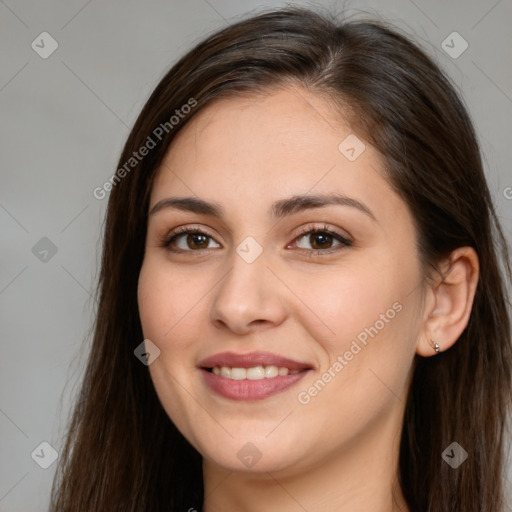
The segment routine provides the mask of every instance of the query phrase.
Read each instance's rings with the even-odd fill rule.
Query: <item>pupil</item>
[[[205,242],[207,246],[207,241],[205,235],[195,234],[188,235],[187,242],[191,242],[188,247],[195,246],[192,248],[196,248],[205,244]],[[202,239],[202,242],[196,243],[197,239]]]
[[[315,245],[320,245],[322,246],[329,243],[330,239],[332,236],[331,235],[318,233],[319,234],[314,234],[312,235],[314,242],[313,244],[312,242],[312,246],[316,248],[326,248],[324,247],[315,247]],[[323,238],[323,243],[321,240],[319,244],[316,243],[318,239],[322,240]]]

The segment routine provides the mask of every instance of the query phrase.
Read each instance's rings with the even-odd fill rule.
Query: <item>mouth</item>
[[[270,353],[264,352],[256,352],[245,354],[226,352],[208,358],[198,364],[208,388],[216,394],[232,400],[244,400],[248,401],[259,400],[272,396],[291,387],[313,368],[311,364],[303,363]]]

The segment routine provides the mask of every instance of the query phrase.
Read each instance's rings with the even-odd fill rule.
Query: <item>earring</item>
[[[430,339],[430,343],[433,347],[433,348],[436,353],[436,354],[440,352],[440,347],[438,343],[433,341],[434,340]]]

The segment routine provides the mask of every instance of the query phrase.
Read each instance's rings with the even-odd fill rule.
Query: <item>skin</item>
[[[165,207],[149,217],[145,256],[139,279],[139,306],[144,335],[160,349],[160,356],[148,367],[157,393],[169,417],[203,457],[205,500],[203,511],[304,511],[388,512],[408,509],[396,481],[400,433],[414,355],[433,357],[432,337],[446,350],[455,342],[467,324],[478,277],[478,259],[471,248],[459,248],[440,266],[445,276],[426,281],[418,256],[413,218],[404,201],[391,189],[383,172],[383,157],[367,143],[364,153],[350,162],[337,147],[353,131],[325,100],[302,88],[291,86],[264,94],[219,100],[206,107],[178,133],[157,174],[150,200],[150,211],[162,198],[193,196],[219,204],[225,211],[225,219]],[[225,351],[243,353],[266,350],[311,365],[314,369],[292,388],[260,401],[236,402],[213,394],[205,384],[197,364],[206,357]],[[272,202],[295,195],[337,192],[364,203],[375,218],[351,206],[332,205],[304,210],[276,220],[267,214]],[[357,335],[380,320],[394,304],[402,307],[350,361],[306,404],[298,400],[350,348]],[[164,247],[161,241],[179,225],[203,229],[210,236],[199,250],[184,235],[173,244],[178,253]],[[347,247],[333,238],[319,244],[312,235],[300,235],[300,227],[322,230],[324,225],[354,242]],[[254,262],[248,264],[235,250],[250,235],[264,250]],[[262,456],[252,467],[246,467],[236,455],[250,441]]]

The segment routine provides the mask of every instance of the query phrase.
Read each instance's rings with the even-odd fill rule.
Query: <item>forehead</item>
[[[340,115],[333,115],[332,108],[322,99],[305,90],[294,87],[255,95],[254,94],[216,100],[201,110],[187,126],[181,131],[173,142],[168,155],[167,163],[189,163],[199,159],[203,165],[216,166],[219,161],[243,162],[245,168],[252,168],[264,162],[296,163],[298,158],[307,158],[307,164],[320,166],[324,159],[320,150],[328,150],[327,157],[337,155],[340,135],[351,132]],[[216,157],[216,162],[209,159],[213,153]]]
[[[248,208],[256,200],[269,203],[279,198],[296,194],[337,192],[362,197],[371,202],[379,201],[383,192],[392,193],[383,173],[383,158],[375,149],[354,134],[339,112],[323,98],[301,88],[288,88],[268,93],[216,100],[204,108],[179,132],[169,148],[155,179],[151,203],[154,204],[168,194],[194,195],[217,202],[244,205]],[[355,150],[364,149],[355,160],[347,159],[346,140],[360,144]]]

